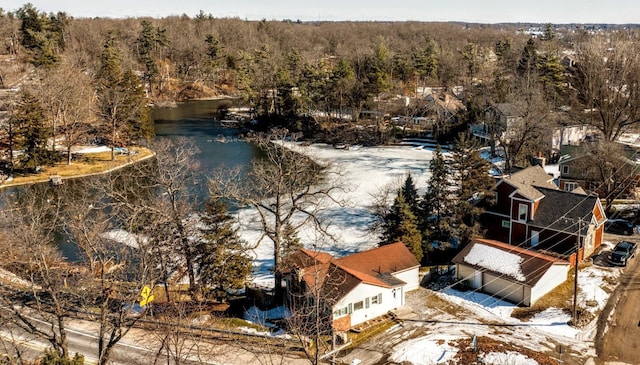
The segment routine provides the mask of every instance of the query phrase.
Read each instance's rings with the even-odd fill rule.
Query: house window
[[[370,304],[370,298],[368,297],[366,298],[365,299],[365,308],[369,308]]]
[[[519,204],[518,213],[518,220],[521,221],[527,221],[528,213],[528,205],[526,204]]]
[[[353,303],[353,311],[355,311],[363,309],[364,307],[363,301],[361,301]]]
[[[564,185],[564,190],[570,192],[574,190],[578,187],[578,184],[574,182],[565,182]]]
[[[569,174],[569,166],[567,165],[563,165],[562,168],[562,174],[564,175]]]
[[[502,228],[510,228],[510,220],[502,220]]]
[[[344,307],[334,311],[334,318],[338,318],[346,315],[347,313],[348,315],[348,307]]]
[[[371,297],[371,304],[381,304],[382,300],[382,294],[380,293],[376,296]]]

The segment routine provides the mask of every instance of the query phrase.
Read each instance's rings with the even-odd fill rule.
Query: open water
[[[260,150],[255,146],[237,137],[238,133],[237,129],[221,127],[216,121],[220,118],[217,111],[221,105],[232,105],[238,101],[224,99],[222,100],[212,100],[194,101],[181,104],[174,108],[157,108],[153,110],[152,117],[155,123],[156,139],[186,137],[192,139],[199,148],[201,153],[197,156],[200,162],[199,183],[194,189],[193,193],[197,195],[199,200],[206,198],[206,180],[214,169],[221,167],[247,166],[253,158],[260,155]]]

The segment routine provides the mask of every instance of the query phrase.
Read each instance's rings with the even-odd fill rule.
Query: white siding
[[[393,273],[393,277],[394,276],[403,281],[407,283],[404,287],[403,291],[409,291],[417,289],[419,286],[419,266],[416,267],[408,269],[404,271]]]
[[[566,281],[569,269],[569,264],[553,264],[531,290],[531,304],[535,303],[539,299],[550,291],[557,287],[559,285]]]
[[[524,294],[523,303],[521,303],[525,306],[531,306],[532,302],[531,300],[532,288],[529,286],[524,286]]]
[[[561,284],[566,281],[569,269],[569,264],[564,264],[556,263],[550,267],[533,288],[518,282],[506,280],[495,276],[488,273],[484,273],[469,266],[457,264],[456,271],[456,275],[457,279],[466,281],[469,286],[474,289],[480,289],[488,293],[500,296],[515,303],[530,306],[543,296]]]
[[[375,286],[367,284],[361,284],[356,287],[344,297],[334,306],[334,310],[342,308],[351,304],[353,308],[353,304],[362,301],[363,303],[363,308],[359,310],[353,310],[351,314],[351,326],[354,326],[385,314],[396,307],[394,304],[396,300],[393,297],[392,289]],[[371,303],[371,298],[379,294],[382,294],[382,303],[374,304]],[[366,298],[369,298],[369,308],[366,308]]]
[[[476,282],[474,279],[476,271],[474,268],[464,265],[458,264],[456,272],[458,280],[465,280],[470,287],[474,289],[480,289],[482,285],[481,281]]]

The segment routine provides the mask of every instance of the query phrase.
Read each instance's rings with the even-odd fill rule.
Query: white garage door
[[[489,274],[485,273],[484,278],[485,279],[484,283],[483,290],[489,293],[494,294],[501,297],[518,304],[522,303],[524,294],[523,285],[516,283],[511,282]]]

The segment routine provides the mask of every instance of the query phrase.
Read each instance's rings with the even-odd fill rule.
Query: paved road
[[[610,299],[600,318],[598,332],[599,337],[596,343],[598,354],[597,364],[640,364],[640,257],[639,253],[625,269],[620,278],[620,284]],[[640,236],[628,237],[618,236],[604,237],[614,243],[622,239],[640,242]]]
[[[116,345],[110,358],[109,364],[118,365],[142,365],[152,364],[157,361],[164,364],[207,365],[227,364],[232,365],[242,365],[258,363],[284,363],[294,365],[309,364],[308,360],[292,354],[283,354],[281,348],[274,345],[270,346],[260,339],[251,342],[221,340],[219,341],[202,339],[197,336],[181,333],[150,331],[134,328]],[[70,320],[67,324],[67,338],[70,354],[80,353],[85,355],[86,364],[97,364],[97,336],[98,328],[96,323],[83,320]],[[5,341],[9,346],[16,345],[32,357],[39,356],[46,349],[50,347],[49,343],[32,335],[27,334],[14,326],[4,326],[0,331],[0,342]],[[38,328],[44,329],[48,328],[49,324],[39,320],[33,316],[29,316]],[[160,344],[165,335],[169,335],[164,347]]]

